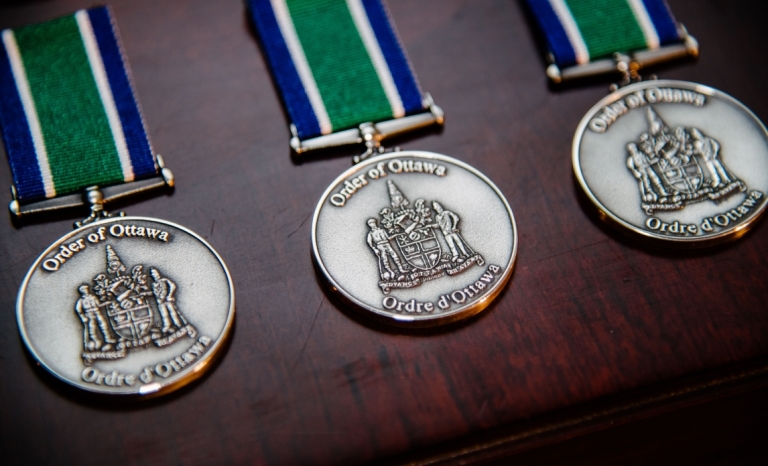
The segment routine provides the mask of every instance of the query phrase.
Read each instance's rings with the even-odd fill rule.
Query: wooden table
[[[289,156],[287,123],[241,0],[112,0],[154,146],[177,176],[176,191],[123,206],[126,213],[168,219],[198,232],[214,245],[230,267],[237,294],[237,324],[226,354],[205,378],[169,396],[134,404],[95,400],[62,384],[34,365],[18,335],[14,308],[19,283],[36,256],[84,215],[74,211],[65,217],[13,226],[9,220],[0,221],[0,446],[4,464],[353,464],[368,463],[465,464],[484,459],[522,464],[746,464],[763,459],[768,371],[768,226],[764,221],[735,243],[701,251],[677,252],[652,249],[627,239],[601,223],[580,196],[571,171],[570,150],[573,133],[583,114],[607,92],[607,81],[557,89],[548,86],[542,61],[520,3],[509,0],[388,0],[388,4],[422,86],[447,113],[446,128],[397,141],[404,148],[442,152],[467,162],[489,175],[507,197],[518,221],[520,247],[516,271],[506,290],[488,310],[461,324],[435,330],[407,331],[377,325],[329,301],[312,266],[309,243],[311,213],[326,186],[347,167],[357,149],[339,151],[340,156],[298,163]],[[701,58],[659,69],[664,78],[698,81],[729,93],[768,119],[765,17],[762,1],[669,0],[674,12],[701,44]],[[92,0],[6,1],[0,5],[0,27],[15,27],[90,7]],[[0,164],[0,187],[11,185],[7,164]]]

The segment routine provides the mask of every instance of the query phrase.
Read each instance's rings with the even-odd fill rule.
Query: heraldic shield
[[[642,201],[642,209],[650,216],[656,211],[682,210],[686,205],[707,200],[719,202],[737,192],[747,191],[746,185],[734,176],[721,160],[720,143],[694,127],[687,128],[679,126],[672,130],[650,106],[646,112],[648,131],[641,134],[638,141],[627,144],[627,154],[626,165],[637,180]]]
[[[386,207],[381,210],[379,220],[372,218],[367,221],[370,230],[367,236],[367,243],[377,259],[381,279],[379,285],[386,295],[393,288],[410,288],[418,285],[427,280],[431,280],[447,275],[454,275],[462,272],[474,264],[482,266],[484,262],[482,256],[474,252],[461,236],[458,226],[460,219],[457,214],[445,209],[436,201],[432,202],[432,209],[424,199],[417,199],[410,208],[410,202],[390,179],[387,183],[391,207]],[[393,239],[397,249],[392,247]]]
[[[87,366],[100,359],[120,359],[126,356],[129,349],[141,349],[151,344],[157,347],[169,345],[185,335],[194,338],[198,331],[190,324],[176,307],[175,300],[176,284],[154,267],[150,267],[149,276],[153,279],[150,284],[143,265],[134,265],[129,275],[126,267],[111,245],[106,245],[107,269],[95,277],[92,286],[83,283],[78,289],[80,296],[75,305],[75,310],[83,325],[83,360]]]
[[[668,185],[672,187],[677,192],[689,194],[695,194],[701,188],[703,181],[703,176],[701,168],[695,158],[690,158],[688,162],[684,162],[680,165],[676,167],[664,159],[660,160],[660,168],[665,179]]]
[[[417,228],[409,233],[400,233],[395,236],[396,243],[401,253],[407,262],[417,269],[426,270],[432,269],[438,262],[441,256],[441,247],[431,227]]]

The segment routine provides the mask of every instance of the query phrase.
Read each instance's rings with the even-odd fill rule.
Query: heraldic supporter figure
[[[81,297],[75,302],[75,311],[83,326],[84,362],[88,365],[99,359],[119,359],[125,357],[129,348],[139,349],[151,344],[160,347],[168,345],[185,335],[194,338],[197,332],[177,309],[175,303],[176,283],[162,276],[157,268],[149,268],[154,283],[149,286],[143,264],[134,266],[129,276],[125,266],[110,244],[106,246],[107,270],[94,277],[92,289],[87,283],[77,287]]]
[[[673,132],[651,107],[647,107],[646,114],[649,130],[641,134],[638,141],[627,144],[627,166],[638,182],[641,198],[641,205],[647,215],[652,215],[655,210],[679,210],[689,204],[708,200],[719,202],[737,192],[747,191],[746,185],[729,171],[720,159],[720,144],[714,139],[707,136],[698,128],[677,127]]]
[[[379,285],[385,294],[392,288],[408,288],[417,286],[424,281],[459,273],[468,268],[473,264],[484,265],[484,259],[473,251],[462,237],[458,226],[460,219],[457,214],[446,209],[437,201],[431,202],[435,212],[434,218],[428,203],[422,199],[416,200],[411,209],[410,202],[400,191],[392,181],[387,183],[391,205],[380,210],[380,220],[373,218],[367,220],[369,231],[365,240],[377,259],[381,281]],[[443,253],[442,242],[450,252]]]

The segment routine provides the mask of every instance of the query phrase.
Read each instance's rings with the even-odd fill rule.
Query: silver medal
[[[638,237],[670,246],[706,246],[740,237],[765,211],[765,194],[768,190],[768,132],[758,118],[742,104],[724,93],[702,85],[680,81],[660,80],[636,83],[622,88],[603,99],[588,112],[578,127],[573,146],[573,164],[576,177],[587,196],[598,209],[605,220]]]
[[[517,232],[512,212],[505,198],[490,180],[465,163],[439,154],[417,151],[401,151],[371,158],[347,170],[326,190],[315,211],[312,230],[313,255],[317,265],[332,290],[353,307],[379,320],[398,325],[429,326],[451,322],[474,314],[486,307],[503,288],[511,276],[517,252]]]
[[[221,348],[230,330],[234,317],[234,292],[229,272],[217,253],[200,237],[178,225],[160,220],[140,217],[118,217],[91,223],[68,234],[49,247],[36,261],[24,279],[17,302],[17,315],[21,334],[31,353],[41,365],[61,380],[91,392],[126,395],[146,395],[166,392],[190,382],[201,375]]]

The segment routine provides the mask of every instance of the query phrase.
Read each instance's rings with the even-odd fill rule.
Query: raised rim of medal
[[[649,80],[630,84],[615,91],[598,101],[584,116],[577,127],[572,144],[572,160],[573,172],[583,192],[598,211],[600,219],[624,235],[647,244],[664,248],[674,248],[681,247],[693,249],[709,247],[736,240],[746,234],[751,227],[761,218],[768,206],[768,202],[764,203],[749,219],[735,227],[706,237],[684,238],[672,238],[647,231],[629,223],[617,216],[602,204],[590,189],[581,171],[580,158],[581,139],[591,118],[604,107],[624,97],[630,93],[640,88],[656,87],[667,85],[695,91],[708,96],[723,99],[734,105],[752,118],[762,129],[764,134],[768,137],[768,130],[762,122],[751,110],[738,100],[726,93],[706,85],[686,81],[674,80]]]
[[[234,287],[231,275],[224,261],[215,249],[206,241],[196,233],[176,223],[156,218],[137,216],[126,216],[109,218],[80,227],[59,238],[41,253],[29,269],[22,282],[17,299],[16,306],[17,322],[20,334],[27,350],[38,364],[42,366],[47,372],[68,385],[87,392],[122,399],[146,399],[170,393],[193,382],[205,374],[220,355],[221,351],[231,336],[235,315],[235,298]],[[74,382],[64,377],[48,366],[35,350],[25,331],[23,312],[24,296],[28,284],[34,272],[45,256],[56,247],[81,231],[91,228],[95,225],[102,225],[122,221],[132,221],[130,220],[154,222],[164,224],[182,231],[196,239],[206,247],[218,261],[226,276],[230,297],[230,303],[227,319],[220,335],[214,342],[210,351],[180,377],[166,384],[155,382],[151,384],[143,384],[134,391],[114,391],[93,389],[86,385]]]
[[[478,170],[464,162],[445,155],[427,151],[405,150],[394,152],[389,152],[369,158],[362,162],[347,169],[334,180],[323,193],[314,211],[311,232],[313,262],[320,270],[326,282],[327,288],[347,306],[362,315],[379,322],[402,328],[421,328],[445,325],[470,317],[484,310],[505,288],[512,276],[516,263],[518,247],[518,235],[516,223],[512,210],[505,196],[491,180]],[[430,316],[408,316],[382,312],[359,301],[343,289],[331,276],[319,255],[317,240],[317,224],[320,212],[325,202],[338,184],[349,178],[351,174],[377,162],[398,157],[417,157],[442,160],[467,170],[485,182],[503,202],[511,222],[513,233],[513,244],[510,260],[501,278],[493,289],[481,299],[469,305],[447,313]]]

